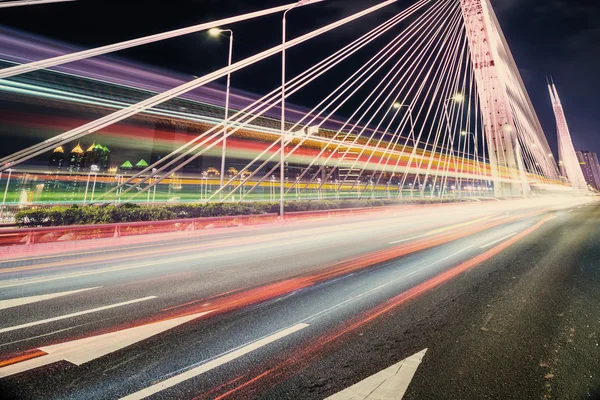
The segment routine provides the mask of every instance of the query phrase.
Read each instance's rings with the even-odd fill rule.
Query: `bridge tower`
[[[559,160],[561,168],[561,172],[570,182],[573,187],[586,193],[588,192],[587,184],[580,166],[572,141],[564,110],[558,92],[554,83],[549,83],[549,89],[557,124],[559,155]]]
[[[505,45],[493,29],[500,29],[496,22],[495,16],[489,0],[460,0],[479,96],[480,104],[487,144],[492,178],[494,182],[495,197],[511,197],[527,195],[530,189],[525,172],[520,145],[517,138],[515,124],[510,105],[505,79],[500,63],[507,62],[507,55],[501,48]]]

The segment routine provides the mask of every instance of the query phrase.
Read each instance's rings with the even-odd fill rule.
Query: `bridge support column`
[[[498,50],[502,44],[492,33],[494,29],[491,16],[492,10],[488,0],[460,0],[462,9],[479,96],[486,138],[492,178],[496,197],[510,197],[523,196],[529,194],[529,186],[525,172],[519,143],[517,139],[515,126],[505,84],[503,80],[502,71],[498,63],[503,63]]]

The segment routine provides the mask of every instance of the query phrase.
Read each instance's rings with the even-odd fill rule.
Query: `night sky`
[[[552,75],[562,98],[576,149],[584,149],[600,152],[600,139],[598,135],[600,79],[598,75],[600,56],[600,5],[597,0],[492,0],[499,18],[551,146],[556,149],[556,127],[546,86],[546,75]],[[0,13],[0,25],[36,34],[85,48],[89,48],[161,32],[283,4],[286,0],[146,0],[142,1],[81,0],[71,3],[3,9]],[[227,39],[215,40],[202,33],[198,33],[118,53],[120,58],[157,66],[190,75],[201,75],[224,66],[226,61]],[[290,76],[341,47],[414,2],[414,0],[400,0],[397,4],[348,27],[337,30],[313,43],[302,46],[290,53]],[[301,34],[382,1],[364,0],[328,0],[324,3],[295,10],[289,20],[289,37]],[[239,60],[280,43],[280,15],[253,22],[233,25],[236,35],[235,59]],[[273,57],[269,62],[262,62],[259,70],[235,75],[233,85],[238,88],[262,94],[279,84],[280,58]],[[311,106],[321,98],[311,99],[308,93],[293,100],[302,105]]]

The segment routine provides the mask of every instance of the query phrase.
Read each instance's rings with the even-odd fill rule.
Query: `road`
[[[559,205],[512,201],[506,202],[392,209],[363,215],[216,230],[193,238],[172,240],[167,234],[162,242],[19,260],[5,260],[0,266],[0,389],[3,398],[34,399],[116,399],[120,398],[193,399],[323,399],[340,392],[417,353],[417,361],[404,363],[405,399],[600,399],[600,206],[596,203]]]

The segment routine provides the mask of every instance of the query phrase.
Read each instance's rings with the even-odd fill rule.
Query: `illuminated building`
[[[79,143],[75,148],[73,148],[70,154],[69,163],[68,167],[70,172],[78,172],[84,168],[85,162],[85,153]]]
[[[58,146],[60,147],[55,148],[51,156],[49,163],[49,168],[52,170],[61,170],[63,166],[65,158],[63,146]]]
[[[600,164],[596,153],[587,151],[577,151],[576,154],[582,170],[585,179],[587,183],[596,189],[600,191]]]
[[[110,163],[111,157],[110,150],[106,147],[99,144],[94,143],[86,150],[85,156],[84,169],[89,169],[93,165],[97,165],[100,171],[107,170],[110,168]]]

